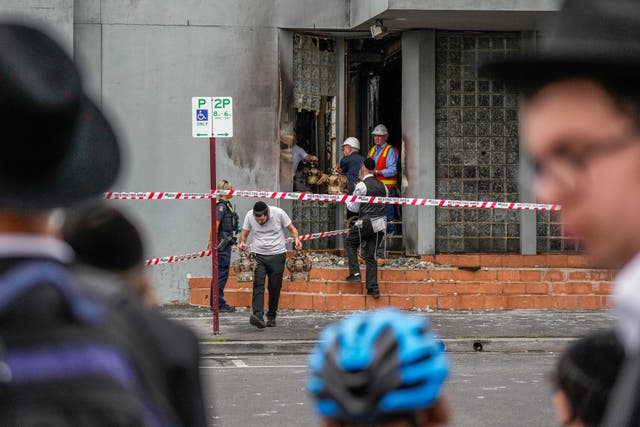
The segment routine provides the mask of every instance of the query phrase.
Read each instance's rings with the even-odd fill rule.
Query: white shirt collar
[[[369,177],[373,177],[375,175],[371,174],[366,174],[368,175],[364,175],[362,179],[363,182],[364,180],[365,179]]]
[[[640,254],[637,254],[620,272],[616,278],[612,296],[612,301],[618,316],[617,329],[618,335],[627,351],[637,353],[640,349]]]
[[[61,240],[53,237],[22,233],[0,233],[0,258],[17,257],[45,257],[54,259],[64,263],[70,263],[74,257],[74,252],[68,244]]]

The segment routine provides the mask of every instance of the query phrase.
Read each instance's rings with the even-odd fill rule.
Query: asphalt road
[[[549,377],[558,354],[548,352],[509,353],[451,353],[453,370],[445,391],[454,415],[450,426],[471,427],[557,426],[550,396],[551,392]],[[253,355],[205,358],[203,362],[202,372],[211,412],[211,426],[234,427],[256,426],[265,427],[320,426],[304,387],[307,375],[305,355]]]

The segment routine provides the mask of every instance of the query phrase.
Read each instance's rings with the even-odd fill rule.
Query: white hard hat
[[[345,139],[342,145],[347,145],[357,150],[361,149],[360,148],[360,143],[358,139],[354,137],[349,137]]]
[[[373,129],[372,134],[373,135],[388,135],[388,131],[385,125],[381,124],[379,124]]]

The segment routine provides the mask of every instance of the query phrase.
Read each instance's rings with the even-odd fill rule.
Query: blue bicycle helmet
[[[442,386],[449,373],[449,363],[442,344],[429,329],[427,320],[422,317],[403,314],[398,310],[389,308],[366,312],[358,312],[326,328],[322,333],[319,341],[309,356],[310,378],[307,383],[307,389],[315,399],[317,412],[326,417],[352,423],[375,423],[390,417],[429,408],[438,398]]]

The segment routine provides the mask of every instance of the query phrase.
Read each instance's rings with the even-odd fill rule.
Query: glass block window
[[[565,235],[559,212],[538,211],[536,215],[537,222],[536,226],[537,248],[537,253],[556,252],[574,252],[584,250],[578,239],[568,238]]]
[[[507,90],[502,84],[478,77],[477,65],[491,58],[498,58],[520,53],[520,33],[470,32],[453,32],[443,31],[436,34],[436,198],[491,201],[519,201],[518,182],[519,160],[518,131],[518,93]],[[436,208],[436,251],[442,253],[477,252],[519,252],[519,212],[500,210]]]
[[[301,235],[335,229],[336,206],[343,206],[340,204],[325,202],[301,201],[293,201],[293,214],[292,218],[294,226],[296,227]],[[329,249],[337,247],[336,237],[327,237],[329,238],[316,239],[303,242],[303,249]]]

